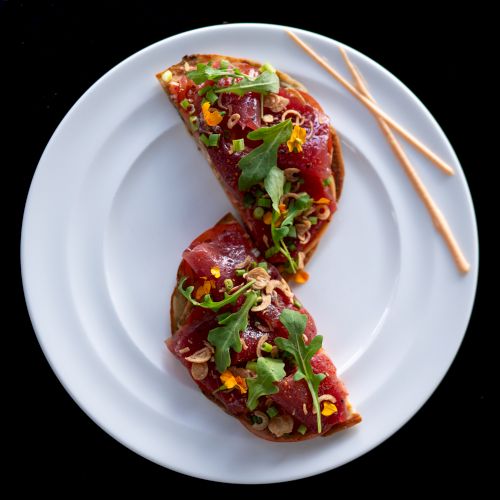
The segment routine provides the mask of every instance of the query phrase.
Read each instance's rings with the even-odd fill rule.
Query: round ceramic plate
[[[93,85],[73,107],[53,135],[38,165],[27,201],[22,236],[22,269],[26,299],[37,337],[55,373],[78,404],[100,426],[126,446],[160,465],[194,476],[220,481],[244,483],[277,482],[305,477],[337,467],[367,452],[399,429],[426,401],[449,368],[466,330],[474,298],[478,266],[478,245],[473,205],[461,167],[444,133],[419,100],[399,81],[381,66],[354,50],[348,50],[382,108],[412,132],[456,169],[455,177],[445,176],[410,147],[404,147],[446,216],[471,264],[471,272],[461,276],[370,113],[290,40],[281,26],[243,24],[216,26],[184,33],[154,44],[122,62]],[[169,335],[169,299],[183,248],[232,208],[154,76],[157,72],[179,61],[185,53],[223,53],[268,62],[304,83],[332,119],[342,140],[346,169],[345,187],[335,219],[309,266],[310,281],[295,291],[312,314],[363,421],[359,426],[327,438],[292,444],[276,444],[257,439],[203,396],[179,362],[166,350],[163,342]],[[309,32],[294,30],[348,77],[335,41]]]

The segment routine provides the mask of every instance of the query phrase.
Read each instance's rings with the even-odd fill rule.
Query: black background
[[[13,475],[20,473],[26,480],[17,484],[20,489],[34,483],[41,490],[63,490],[62,478],[90,492],[99,485],[109,486],[115,492],[139,487],[143,493],[157,487],[165,491],[180,486],[191,490],[255,493],[254,489],[206,482],[175,473],[147,461],[116,442],[89,419],[70,398],[51,371],[36,340],[24,304],[17,254],[24,204],[34,170],[46,144],[61,119],[91,84],[123,59],[153,42],[186,30],[224,22],[264,22],[293,25],[329,36],[356,48],[385,66],[416,93],[442,126],[460,158],[473,195],[479,226],[482,231],[487,200],[482,191],[488,179],[484,171],[492,167],[481,146],[484,126],[478,111],[491,102],[487,90],[492,89],[491,68],[474,68],[480,64],[488,12],[465,11],[441,14],[421,4],[409,14],[377,5],[367,10],[360,6],[347,11],[337,6],[311,14],[311,6],[293,7],[285,2],[272,8],[246,2],[245,13],[239,14],[234,4],[208,3],[197,13],[186,4],[166,2],[97,3],[67,2],[3,2],[0,11],[3,62],[2,67],[3,109],[14,113],[3,114],[8,133],[3,133],[4,175],[14,176],[5,193],[10,201],[8,223],[14,223],[11,240],[15,251],[10,268],[15,271],[14,292],[8,295],[14,299],[15,327],[3,332],[14,345],[12,352],[3,354],[17,366],[6,379],[9,391],[13,391],[11,410],[12,424],[8,432],[15,442],[9,462]],[[396,434],[373,451],[343,467],[317,477],[283,485],[265,486],[266,493],[286,492],[301,486],[337,496],[346,486],[352,492],[365,485],[377,494],[397,490],[398,479],[415,491],[475,484],[478,494],[485,486],[485,453],[492,438],[486,425],[490,392],[483,348],[492,329],[481,327],[486,292],[480,286],[469,328],[459,354],[441,385],[415,417]],[[470,44],[472,27],[482,31],[474,44]],[[483,269],[490,250],[481,247]]]

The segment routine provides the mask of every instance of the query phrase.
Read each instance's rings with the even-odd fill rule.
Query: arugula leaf
[[[254,410],[258,404],[258,399],[262,396],[274,394],[278,392],[278,388],[274,383],[284,378],[286,374],[284,368],[284,362],[278,359],[259,357],[255,365],[255,369],[257,376],[256,378],[247,378],[248,394],[247,406],[250,410]]]
[[[281,169],[276,166],[272,166],[271,169],[267,175],[264,180],[264,186],[272,201],[272,204],[274,211],[279,212],[279,201],[283,194],[283,190],[285,179],[284,173]]]
[[[248,292],[244,303],[240,309],[219,321],[219,326],[209,331],[208,340],[215,348],[215,361],[217,369],[220,373],[224,372],[230,365],[231,361],[230,356],[230,347],[236,352],[241,352],[242,346],[241,340],[239,334],[248,326],[248,315],[250,310],[254,305],[257,299],[257,294],[254,292]]]
[[[179,282],[177,289],[192,305],[217,311],[221,308],[236,301],[238,297],[251,287],[255,280],[252,280],[232,294],[230,295],[225,292],[224,295],[224,299],[220,301],[213,301],[209,294],[205,295],[202,302],[197,302],[191,295],[195,286],[190,286],[183,290],[183,286],[187,278],[186,277],[182,277]]]
[[[241,96],[249,92],[256,92],[262,94],[275,93],[279,92],[279,79],[276,73],[265,71],[253,79],[244,74],[241,80],[229,86],[219,88],[214,92],[219,93],[233,93],[239,96]]]
[[[223,77],[230,76],[235,77],[234,70],[222,69],[213,68],[210,61],[208,64],[200,63],[197,64],[197,69],[189,72],[187,72],[187,77],[192,80],[196,84],[198,85],[208,80],[213,80],[215,81]]]
[[[239,178],[238,186],[241,191],[246,191],[252,186],[264,180],[274,165],[276,167],[278,150],[280,145],[288,140],[292,131],[292,127],[291,118],[276,125],[269,127],[263,127],[253,131],[247,135],[248,139],[253,140],[263,140],[263,143],[241,159],[238,164],[242,172]]]
[[[292,225],[295,218],[303,212],[311,207],[313,200],[306,192],[297,198],[288,208],[287,217],[282,221],[282,226]]]
[[[279,318],[281,322],[287,329],[289,333],[288,339],[280,337],[276,338],[275,343],[280,349],[292,355],[296,361],[297,367],[297,371],[294,376],[295,381],[305,379],[312,397],[313,405],[316,411],[318,433],[321,433],[321,413],[318,392],[319,385],[326,375],[322,373],[318,374],[314,373],[311,364],[311,360],[314,355],[322,346],[322,336],[316,336],[307,346],[302,336],[305,330],[307,320],[307,316],[295,311],[288,309],[284,309]]]

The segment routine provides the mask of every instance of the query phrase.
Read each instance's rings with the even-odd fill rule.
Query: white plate
[[[350,51],[382,107],[457,169],[454,178],[443,175],[410,147],[405,148],[450,223],[473,268],[469,274],[461,277],[370,114],[289,39],[280,26],[248,24],[215,26],[184,33],[152,45],[122,62],[92,86],[70,111],[51,138],[36,171],[27,202],[22,235],[22,268],[26,298],[37,337],[54,371],[74,399],[90,417],[117,440],[152,461],[190,475],[220,481],[246,483],[278,482],[309,476],[339,466],[367,452],[399,429],[423,404],[444,376],[463,338],[474,299],[478,266],[478,243],[472,202],[459,162],[439,126],[417,98],[385,69],[356,51]],[[296,292],[315,318],[326,345],[350,391],[352,401],[364,418],[362,425],[331,437],[297,444],[273,444],[254,438],[235,420],[207,401],[175,358],[164,349],[163,340],[170,335],[168,320],[169,297],[183,248],[232,208],[153,75],[179,60],[185,53],[219,53],[268,61],[303,82],[331,116],[342,138],[346,168],[345,189],[334,221],[309,268],[312,280]],[[304,39],[348,77],[334,40],[296,29]]]

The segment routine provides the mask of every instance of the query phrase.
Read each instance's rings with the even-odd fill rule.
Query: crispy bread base
[[[244,417],[236,417],[227,411],[223,405],[212,396],[203,393],[207,398],[213,402],[228,414],[238,419],[243,426],[254,435],[266,440],[276,442],[291,442],[304,441],[319,436],[314,433],[309,433],[303,436],[297,435],[277,438],[267,431],[261,431],[255,430],[249,422]],[[172,334],[180,328],[187,316],[185,308],[189,305],[185,298],[181,295],[176,286],[171,296],[171,306],[170,310],[171,330]],[[324,437],[339,431],[353,426],[362,421],[361,416],[353,411],[348,420],[333,427],[327,432],[320,435]],[[215,224],[229,224],[237,222],[233,215],[228,213]],[[180,268],[177,274],[177,283],[180,278]]]
[[[223,59],[235,64],[242,63],[248,64],[257,68],[261,67],[261,63],[252,60],[214,54],[196,54],[183,57],[182,61],[168,68],[172,72],[173,80],[181,76],[186,74],[186,67],[192,67],[199,63],[206,63],[210,61],[217,61]],[[331,168],[333,181],[330,186],[332,191],[333,199],[338,203],[342,190],[345,172],[340,140],[333,126],[330,126],[333,147]],[[199,139],[194,136],[198,143],[198,147],[204,155],[212,170],[225,192],[227,196],[240,215],[241,219],[245,222],[244,211],[242,201],[234,197],[225,184],[211,160],[205,147],[201,147]],[[330,223],[323,225],[321,230],[317,233],[315,237],[304,250],[304,263],[307,264],[312,256]],[[284,72],[276,71],[283,87],[304,91],[308,91],[302,84]],[[158,80],[168,95],[168,84],[163,81],[161,77],[165,70],[156,75]],[[320,105],[316,102],[313,104],[321,111],[323,111]],[[284,278],[288,280],[291,276],[282,272]],[[192,135],[191,127],[185,122],[188,131]],[[174,107],[179,111],[178,107],[174,103]],[[313,105],[312,101],[309,104]],[[181,113],[181,118],[184,118]]]

